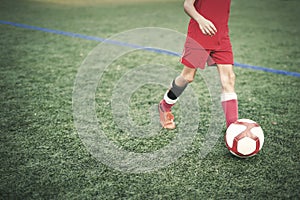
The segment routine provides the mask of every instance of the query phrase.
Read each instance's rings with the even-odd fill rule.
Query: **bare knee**
[[[189,67],[184,67],[183,72],[182,70],[181,77],[182,77],[189,83],[193,82],[195,76],[196,70],[197,69],[187,68]]]
[[[192,75],[184,75],[186,76],[181,76],[189,83],[193,82],[194,78],[194,76]]]

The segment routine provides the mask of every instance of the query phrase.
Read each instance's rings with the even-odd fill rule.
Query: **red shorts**
[[[205,49],[197,42],[191,38],[188,37],[185,44],[183,54],[181,58],[181,63],[188,67],[193,68],[199,68],[204,69],[207,63],[208,67],[209,66],[217,64],[234,64],[233,57],[232,46],[231,46],[229,37],[227,38],[223,38],[222,44],[226,44],[214,49]]]

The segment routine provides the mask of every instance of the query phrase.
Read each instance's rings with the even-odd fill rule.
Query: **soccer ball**
[[[240,119],[230,125],[227,130],[225,135],[225,139],[226,145],[230,152],[234,155],[239,157],[244,158],[250,157],[256,155],[261,149],[263,145],[264,141],[264,136],[263,131],[259,124],[249,119]]]

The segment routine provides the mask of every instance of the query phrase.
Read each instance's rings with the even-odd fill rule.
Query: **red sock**
[[[223,94],[222,95],[222,105],[224,112],[226,120],[226,124],[227,128],[229,127],[231,123],[234,123],[237,119],[238,121],[238,104],[237,97],[235,93],[227,93]]]
[[[166,112],[170,112],[172,107],[174,104],[168,104],[164,99],[161,101],[161,105],[164,111]]]

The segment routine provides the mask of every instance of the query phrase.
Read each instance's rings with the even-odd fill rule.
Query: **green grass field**
[[[237,77],[236,90],[239,97],[239,111],[240,117],[253,119],[261,124],[265,134],[265,143],[261,152],[256,156],[249,159],[239,159],[232,156],[226,148],[223,138],[225,127],[213,148],[204,159],[199,158],[200,149],[209,126],[210,114],[210,101],[208,91],[201,76],[197,76],[191,87],[195,90],[199,103],[200,117],[199,127],[192,144],[181,157],[166,167],[143,173],[129,173],[117,170],[102,163],[92,156],[81,140],[74,124],[72,98],[77,71],[88,54],[97,46],[99,42],[0,24],[0,82],[1,94],[0,175],[0,199],[300,199],[300,137],[299,126],[300,110],[300,78],[235,67]],[[28,0],[0,0],[0,20],[106,38],[127,30],[144,27],[159,27],[172,29],[185,34],[188,21],[182,7],[182,0],[154,1],[123,1],[111,3],[90,0],[85,4],[78,0],[73,2],[65,0],[32,1]],[[300,2],[296,0],[241,0],[232,2],[230,23],[231,37],[236,62],[292,72],[300,72],[300,41],[299,10]],[[95,94],[97,118],[101,120],[101,127],[108,138],[121,148],[131,152],[144,153],[156,151],[162,148],[173,140],[178,132],[160,130],[158,134],[148,138],[129,137],[115,124],[111,109],[111,100],[113,91],[119,79],[136,66],[149,63],[165,65],[179,72],[182,66],[178,62],[178,58],[146,51],[135,51],[116,59],[104,73]],[[141,126],[149,123],[148,110],[150,106],[157,103],[167,89],[156,84],[140,87],[131,97],[129,114],[134,122]],[[175,113],[179,113],[178,107],[174,109]]]

